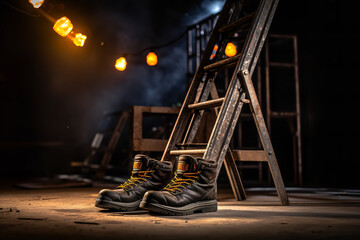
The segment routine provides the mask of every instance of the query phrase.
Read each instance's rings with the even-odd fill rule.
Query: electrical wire
[[[177,38],[176,38],[168,42],[157,46],[149,47],[143,49],[133,54],[125,54],[127,55],[131,55],[136,56],[141,54],[147,51],[151,51],[156,50],[161,48],[166,47],[180,40],[186,35],[187,31],[182,32]]]
[[[187,31],[186,29],[185,31],[181,33],[178,37],[170,41],[157,46],[155,46],[147,47],[137,52],[133,53],[123,53],[119,55],[128,56],[137,56],[147,51],[154,51],[158,49],[166,47],[173,44],[178,41],[180,40],[186,35]],[[46,18],[46,14],[39,9],[40,11],[40,12],[38,15],[35,15],[27,11],[17,7],[7,2],[8,1],[1,0],[0,2],[11,8],[16,11],[29,16],[34,17],[39,17],[41,16],[41,12]]]

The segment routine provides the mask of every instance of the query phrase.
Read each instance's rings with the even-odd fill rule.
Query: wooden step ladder
[[[161,160],[175,161],[175,157],[184,154],[200,156],[205,159],[218,161],[218,174],[224,160],[226,169],[236,200],[244,200],[246,196],[235,162],[235,158],[244,161],[263,161],[268,163],[277,192],[282,205],[288,205],[289,203],[285,188],[274,151],[251,78],[277,6],[279,0],[227,0],[210,37],[192,82],[189,88],[170,137],[168,141]],[[228,146],[244,104],[249,104],[259,135],[264,150],[248,151],[231,151]],[[194,139],[200,124],[204,111],[212,108],[217,118],[210,137],[207,143],[194,143]],[[215,81],[221,79],[221,70],[234,68],[232,78],[224,97],[219,98],[216,90]],[[240,53],[231,57],[224,57],[225,46],[235,35],[237,39],[238,49]],[[215,45],[219,47],[213,57]]]
[[[125,111],[117,112],[106,114],[106,119],[117,119],[114,129],[102,131],[95,134],[94,138],[91,144],[91,152],[84,161],[80,162],[71,162],[71,166],[77,168],[81,168],[83,173],[87,173],[95,171],[95,175],[94,178],[98,179],[102,179],[105,177],[107,169],[114,168],[109,164],[112,158],[119,141],[120,137],[123,133],[124,127],[128,120],[129,116],[129,112]],[[98,155],[102,155],[100,163],[95,163],[96,159]],[[109,141],[104,141],[107,135],[109,137]]]

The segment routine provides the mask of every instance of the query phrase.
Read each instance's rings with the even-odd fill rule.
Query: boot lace
[[[137,175],[139,176],[135,177],[131,176],[127,181],[117,187],[117,189],[124,189],[133,188],[137,186],[140,183],[144,181],[146,180],[144,179],[151,179],[152,177],[146,174],[154,172],[154,170],[149,170],[151,171],[141,171],[137,172]]]
[[[191,185],[192,182],[195,182],[195,179],[197,179],[200,172],[199,170],[198,172],[192,173],[184,173],[181,175],[187,178],[183,178],[179,177],[175,172],[175,175],[173,179],[163,190],[169,191],[172,192],[178,191],[182,192],[182,190],[181,188],[185,189],[187,186]]]

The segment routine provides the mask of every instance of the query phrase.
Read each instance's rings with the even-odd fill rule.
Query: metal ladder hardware
[[[234,153],[228,148],[244,103],[249,105],[256,125],[263,149],[260,154],[257,152],[253,154],[257,158],[250,161],[263,161],[268,162],[280,200],[283,205],[288,205],[289,203],[276,158],[251,78],[253,72],[266,37],[279,0],[227,0],[213,29],[194,76],[190,84],[184,101],[165,149],[161,160],[167,160],[174,161],[174,156],[186,154],[200,156],[205,159],[218,161],[218,174],[224,161],[225,166],[235,198],[239,200],[245,199],[246,196],[235,161],[235,157],[247,155]],[[194,143],[195,136],[198,130],[205,111],[209,111],[216,115],[216,120],[206,144]],[[216,87],[215,81],[224,81],[221,71],[232,71],[232,75],[224,97],[219,97]],[[229,41],[237,43],[238,53],[232,57],[225,57],[225,47]]]

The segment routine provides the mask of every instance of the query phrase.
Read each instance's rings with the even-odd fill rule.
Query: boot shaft
[[[171,162],[167,161],[161,161],[151,158],[147,155],[137,154],[134,158],[132,173],[132,177],[136,178],[139,177],[150,176],[147,181],[153,182],[159,184],[164,184],[164,182],[169,182],[172,176],[172,173],[173,165]]]
[[[207,198],[214,199],[216,198],[217,189],[216,186],[217,164],[215,161],[211,161],[186,155],[181,155],[178,160],[177,167],[175,173],[175,175],[170,183],[163,190],[167,191],[174,195],[187,194],[193,195],[190,193],[196,190],[197,194],[195,195],[200,195],[207,200]]]
[[[217,170],[217,162],[215,161],[209,160],[205,160],[201,158],[195,158],[191,156],[187,155],[181,155],[178,160],[176,171],[176,175],[181,177],[185,177],[188,175],[194,175],[198,174],[197,182],[201,183],[202,184],[214,184],[216,180]]]

